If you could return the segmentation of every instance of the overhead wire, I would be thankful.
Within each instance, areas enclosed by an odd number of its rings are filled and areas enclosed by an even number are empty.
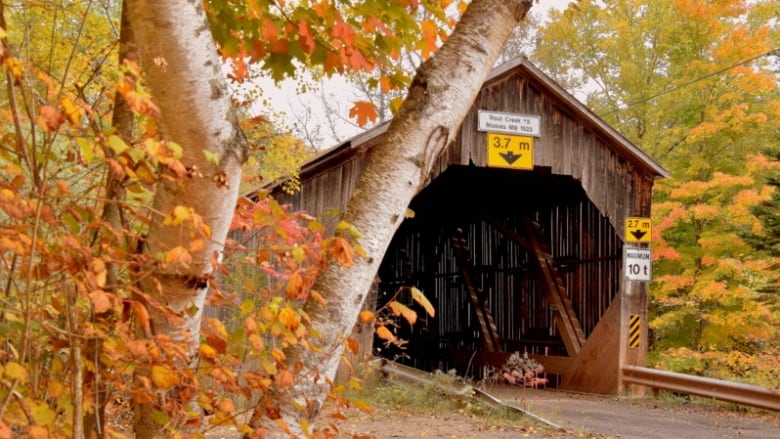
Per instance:
[[[763,57],[773,55],[780,56],[780,47],[776,47],[766,52],[761,54],[739,62],[687,82],[664,90],[639,100],[631,102],[613,110],[603,113],[605,115],[611,114],[623,110],[627,109],[639,104],[644,103],[656,98],[679,90],[712,77],[723,73],[734,68],[751,62]]]

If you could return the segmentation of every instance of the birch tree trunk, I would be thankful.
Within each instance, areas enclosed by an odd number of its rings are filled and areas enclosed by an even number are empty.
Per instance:
[[[343,219],[357,227],[362,236],[359,243],[368,256],[346,270],[333,262],[319,278],[314,288],[324,294],[328,301],[327,307],[313,306],[307,310],[312,318],[312,324],[323,336],[316,341],[322,352],[314,352],[295,347],[288,355],[289,364],[298,362],[305,367],[290,392],[283,395],[278,408],[282,410],[282,418],[295,436],[301,436],[300,424],[304,420],[310,422],[318,412],[330,388],[328,383],[335,375],[343,350],[345,337],[350,334],[383,257],[393,236],[404,219],[407,207],[425,181],[437,156],[451,142],[512,30],[528,14],[532,0],[473,0],[448,40],[435,55],[421,66],[411,85],[406,99],[384,136],[382,143],[373,149],[371,159],[345,211]],[[287,437],[272,420],[266,418],[260,422],[268,432],[266,437]]]
[[[183,0],[126,0],[131,24],[135,33],[137,47],[154,100],[161,110],[160,124],[164,138],[179,144],[183,149],[182,164],[191,170],[197,170],[191,178],[160,182],[154,196],[151,216],[152,221],[142,253],[152,256],[164,253],[177,246],[189,248],[190,236],[178,227],[163,224],[164,216],[180,205],[192,208],[211,228],[211,237],[200,251],[191,251],[192,262],[186,265],[157,264],[154,272],[140,283],[145,294],[181,316],[181,320],[174,320],[154,306],[148,306],[153,333],[168,335],[184,344],[192,358],[197,347],[201,320],[208,284],[204,278],[213,271],[210,259],[221,253],[235,209],[241,173],[241,166],[247,154],[247,141],[239,127],[232,106],[225,79],[201,1]],[[155,409],[152,405],[138,405],[136,409],[135,430],[138,439],[162,437],[161,428],[151,417]],[[220,158],[218,166],[207,159],[206,150]]]

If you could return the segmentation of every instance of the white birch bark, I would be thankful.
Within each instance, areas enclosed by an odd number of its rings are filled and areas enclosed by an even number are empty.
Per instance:
[[[225,80],[201,0],[126,0],[139,54],[155,102],[161,110],[160,123],[164,137],[181,145],[183,149],[182,165],[196,169],[203,175],[172,181],[161,181],[155,193],[152,209],[152,221],[143,252],[148,255],[163,253],[177,246],[189,247],[190,237],[177,226],[164,226],[162,219],[178,205],[192,207],[211,228],[211,238],[203,249],[192,253],[193,262],[186,267],[171,267],[159,266],[153,274],[157,282],[144,280],[141,284],[145,293],[181,315],[183,322],[175,322],[153,307],[149,307],[154,334],[167,334],[187,344],[190,354],[194,356],[207,289],[203,276],[212,272],[210,258],[222,250],[236,205],[242,165],[246,154],[247,142],[236,120]],[[154,408],[144,405],[136,408],[136,438],[143,439],[164,436],[151,416]],[[209,151],[219,157],[219,166],[209,162],[203,151]]]
[[[287,355],[290,363],[300,361],[305,367],[291,391],[284,395],[280,403],[282,418],[296,436],[300,436],[301,420],[312,422],[329,390],[328,381],[334,378],[343,350],[343,341],[351,332],[384,255],[394,234],[405,217],[407,207],[425,181],[437,156],[452,140],[512,30],[530,9],[532,0],[473,0],[448,40],[432,58],[422,65],[410,87],[408,96],[384,136],[382,143],[373,149],[371,159],[345,211],[343,219],[356,226],[362,235],[358,242],[368,255],[350,268],[343,269],[333,262],[314,287],[328,299],[328,306],[308,309],[314,326],[323,336],[315,341],[323,353],[312,352],[297,347]],[[265,437],[286,437],[271,420],[265,419],[262,424],[270,433]],[[306,412],[296,409],[295,405],[307,408]]]

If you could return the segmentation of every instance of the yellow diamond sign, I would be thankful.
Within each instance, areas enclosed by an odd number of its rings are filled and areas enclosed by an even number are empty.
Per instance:
[[[488,132],[487,135],[487,165],[491,167],[499,167],[517,169],[533,169],[533,160],[534,138],[532,137],[493,133]]]

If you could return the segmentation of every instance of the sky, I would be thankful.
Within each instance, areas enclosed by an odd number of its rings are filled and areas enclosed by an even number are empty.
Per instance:
[[[268,78],[257,82],[262,94],[254,111],[271,118],[282,130],[291,131],[299,137],[306,139],[306,132],[311,133],[310,137],[318,137],[314,145],[316,149],[322,150],[327,149],[359,133],[363,129],[353,124],[347,116],[349,109],[355,101],[360,99],[352,87],[343,78],[335,77],[320,84],[309,80],[310,87],[315,90],[301,92],[301,83],[287,79],[278,85]],[[577,0],[536,0],[530,11],[538,17],[545,17],[550,9],[564,10],[568,4]],[[326,115],[330,116],[336,128],[336,133],[332,134],[326,119]],[[274,114],[269,115],[267,109],[273,109]]]

